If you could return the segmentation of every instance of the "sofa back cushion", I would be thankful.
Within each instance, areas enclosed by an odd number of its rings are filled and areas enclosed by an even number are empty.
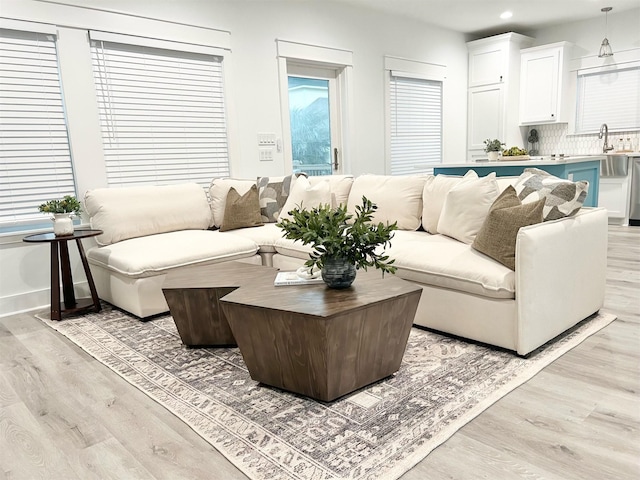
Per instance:
[[[230,189],[233,187],[240,196],[244,195],[250,190],[252,186],[257,185],[255,180],[236,179],[224,178],[214,178],[211,183],[209,189],[209,195],[212,215],[213,217],[213,226],[220,227],[223,221],[227,197]]]
[[[397,221],[398,230],[416,230],[420,227],[422,210],[422,195],[427,176],[392,176],[367,174],[357,177],[354,181],[349,194],[347,205],[348,213],[355,214],[355,207],[362,204],[362,197],[365,196],[379,207],[373,216],[373,222],[393,223]]]
[[[162,186],[148,186],[113,188],[101,188],[87,191],[84,198],[84,208],[90,219],[91,228],[103,230],[103,234],[96,237],[97,244],[107,245],[131,238],[187,229],[207,229],[212,221],[208,200],[204,189],[196,183],[183,184]]]

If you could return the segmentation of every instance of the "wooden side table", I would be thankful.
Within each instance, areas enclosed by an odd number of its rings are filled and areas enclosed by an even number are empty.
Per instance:
[[[81,239],[92,237],[102,234],[102,230],[81,229],[74,231],[72,235],[57,236],[53,233],[46,233],[30,235],[24,238],[24,242],[42,243],[47,242],[51,244],[51,320],[61,320],[63,314],[80,313],[92,309],[100,312],[101,306],[81,241]],[[91,294],[91,299],[76,299],[75,297],[69,257],[68,242],[75,239]],[[62,277],[63,303],[60,302],[60,272]]]

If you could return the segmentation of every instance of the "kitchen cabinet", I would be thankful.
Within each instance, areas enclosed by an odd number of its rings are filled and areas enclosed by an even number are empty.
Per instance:
[[[600,186],[598,200],[598,206],[607,208],[608,213],[609,223],[616,224],[627,225],[629,220],[630,179],[630,175],[623,177],[604,177],[600,178]]]
[[[486,158],[484,141],[487,139],[504,139],[504,123],[503,119],[504,111],[504,85],[500,84],[490,85],[470,88],[468,91],[468,149],[472,151],[481,150],[481,158]]]
[[[568,101],[567,94],[569,87],[569,65],[571,44],[567,42],[559,42],[553,44],[531,48],[521,50],[520,95],[520,110],[519,121],[520,125],[533,125],[557,123],[565,123],[569,121]]]
[[[518,107],[519,101],[520,50],[531,45],[534,39],[515,33],[508,33],[473,41],[467,43],[469,68],[468,91],[467,160],[473,160],[486,157],[484,150],[484,140],[497,138],[505,143],[507,147],[524,145],[523,135],[519,127]]]

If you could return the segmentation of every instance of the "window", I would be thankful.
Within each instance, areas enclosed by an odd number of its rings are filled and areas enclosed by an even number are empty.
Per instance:
[[[433,172],[433,166],[442,162],[442,81],[411,77],[391,71],[389,99],[390,133],[390,174],[395,175],[403,175]]]
[[[589,133],[598,132],[602,123],[607,123],[610,130],[626,131],[640,129],[640,65],[624,67],[613,69],[591,69],[578,72],[577,87],[576,133]]]
[[[112,186],[177,183],[191,181],[207,186],[214,177],[229,176],[229,162],[223,80],[223,64],[221,56],[192,52],[178,51],[139,45],[132,45],[103,40],[91,31],[91,44],[95,81],[98,98],[108,184]]]
[[[27,225],[33,227],[43,223],[44,217],[38,210],[38,206],[48,200],[76,194],[58,67],[55,37],[52,33],[37,33],[0,29],[0,143],[0,232],[24,230]]]

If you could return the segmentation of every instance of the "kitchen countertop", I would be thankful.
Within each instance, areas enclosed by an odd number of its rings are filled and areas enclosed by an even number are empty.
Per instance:
[[[439,167],[448,168],[476,166],[480,167],[489,166],[524,166],[557,165],[578,163],[587,161],[602,160],[607,156],[603,154],[601,155],[570,156],[562,158],[552,159],[548,156],[538,157],[533,157],[529,160],[517,160],[513,161],[503,160],[496,161],[480,160],[475,162],[471,162],[451,164],[446,163],[439,165]],[[640,155],[640,153],[636,154],[629,154],[632,155]]]

